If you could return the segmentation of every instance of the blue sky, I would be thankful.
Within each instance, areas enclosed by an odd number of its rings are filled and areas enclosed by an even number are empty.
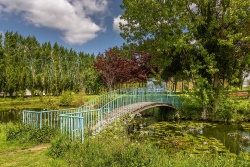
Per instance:
[[[82,51],[85,53],[94,53],[96,56],[99,52],[103,52],[108,48],[116,46],[121,46],[125,41],[119,36],[119,22],[124,22],[119,19],[119,17],[122,13],[120,6],[123,0],[0,0],[0,32],[3,33],[9,31],[17,32],[25,37],[29,35],[31,36],[35,36],[40,43],[46,42],[57,43],[67,48],[71,48],[77,52]]]

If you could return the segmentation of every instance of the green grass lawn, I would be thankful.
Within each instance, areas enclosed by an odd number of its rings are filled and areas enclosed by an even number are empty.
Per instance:
[[[60,106],[60,101],[62,97],[60,96],[45,96],[25,97],[19,97],[13,98],[7,97],[5,98],[1,97],[0,100],[0,111],[12,110],[16,110],[35,109],[55,109],[73,107],[78,107],[82,105],[92,99],[98,97],[98,95],[88,95],[74,94],[72,98],[71,106]]]
[[[15,151],[9,152],[5,152],[0,154],[0,166],[3,167],[28,167],[26,166],[33,167],[54,167],[58,166],[62,167],[67,166],[62,160],[58,159],[54,159],[48,156],[47,153],[47,149],[43,149],[41,150],[32,150],[34,151],[29,150]]]
[[[46,107],[46,105],[42,100],[40,97],[31,97],[21,98],[23,97],[12,98],[6,97],[8,98],[0,98],[0,109],[4,111],[5,110],[9,110],[13,109],[18,110],[28,109],[37,108],[42,108]],[[58,99],[54,98],[52,99],[55,101]]]
[[[19,167],[34,166],[41,167],[52,166],[50,167],[58,166],[62,167],[65,166],[63,162],[59,159],[56,160],[52,158],[47,155],[47,147],[51,145],[49,144],[38,144],[44,149],[40,149],[41,147],[33,147],[38,145],[36,142],[26,142],[24,143],[19,140],[13,140],[7,141],[6,138],[6,130],[9,125],[5,124],[0,124],[0,166],[3,167]],[[29,149],[32,148],[34,149]]]

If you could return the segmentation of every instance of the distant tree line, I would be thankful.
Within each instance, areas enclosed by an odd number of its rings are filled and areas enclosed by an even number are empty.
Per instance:
[[[0,33],[0,92],[4,93],[5,97],[8,93],[11,97],[15,94],[24,95],[26,90],[26,89],[30,90],[32,95],[37,95],[42,93],[54,95],[58,95],[67,90],[77,92],[83,90],[87,93],[94,93],[98,90],[99,84],[98,80],[99,78],[94,66],[95,56],[92,54],[86,54],[82,52],[77,53],[76,51],[61,46],[56,43],[52,46],[50,42],[46,42],[41,45],[34,36],[24,37],[16,32],[6,32],[4,36]]]
[[[117,47],[110,48],[103,53],[99,53],[95,58],[95,54],[86,54],[82,52],[77,53],[76,51],[61,46],[56,43],[53,45],[49,42],[47,42],[40,44],[34,36],[24,37],[16,32],[6,32],[4,35],[0,34],[0,93],[11,96],[18,95],[24,95],[27,89],[34,95],[46,94],[53,95],[59,95],[64,91],[71,91],[76,92],[83,91],[86,93],[97,93],[101,90],[109,90],[124,87],[124,84],[133,83],[145,83],[148,77],[157,75],[159,71],[157,66],[151,63],[153,55],[143,51],[138,50],[138,46],[133,46],[125,45],[119,48]]]

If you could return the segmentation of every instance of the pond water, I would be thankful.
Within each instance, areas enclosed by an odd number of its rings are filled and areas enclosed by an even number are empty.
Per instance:
[[[174,152],[182,152],[198,154],[199,153],[210,153],[215,152],[224,153],[228,152],[233,154],[237,154],[242,151],[246,152],[250,152],[250,123],[235,124],[231,125],[218,123],[198,122],[191,121],[171,122],[166,121],[158,122],[154,118],[150,117],[151,118],[138,118],[130,124],[128,130],[132,138],[138,140],[145,140],[155,144],[162,148],[165,148]]]
[[[21,122],[22,120],[22,111],[18,110],[11,109],[13,110],[7,110],[1,111],[0,109],[0,123],[6,123],[11,121],[12,122]]]
[[[12,109],[10,110],[0,110],[0,123],[15,122],[21,122],[22,120],[22,111],[24,110],[20,110]],[[27,110],[36,111],[40,111],[45,109],[37,108],[31,108],[33,109],[29,109]]]

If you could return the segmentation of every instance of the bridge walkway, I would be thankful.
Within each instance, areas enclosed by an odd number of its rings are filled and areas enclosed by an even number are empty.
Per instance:
[[[102,129],[108,126],[114,121],[118,118],[123,116],[126,114],[130,113],[135,114],[147,109],[155,107],[163,106],[172,107],[170,108],[175,108],[175,107],[169,104],[164,103],[160,102],[141,102],[137,103],[131,104],[117,108],[113,111],[109,113],[105,114],[105,115],[102,119],[101,123],[98,123],[94,125],[91,129],[91,131],[95,132],[99,132]]]

